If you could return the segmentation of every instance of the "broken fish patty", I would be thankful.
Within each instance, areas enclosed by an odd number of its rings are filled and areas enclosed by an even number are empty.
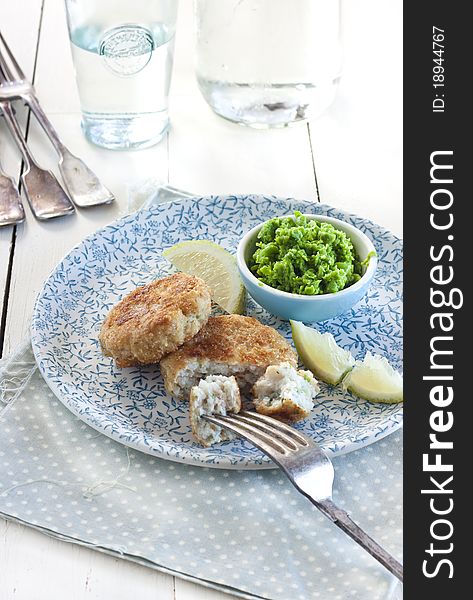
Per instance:
[[[238,413],[241,408],[240,392],[235,377],[228,377],[216,375],[210,375],[201,381],[191,389],[189,401],[189,414],[193,435],[202,446],[207,447],[217,443],[233,439],[235,434],[202,418],[203,415],[226,415],[230,413]]]
[[[314,400],[320,389],[311,371],[297,370],[289,363],[282,364],[269,366],[263,376],[257,381],[253,387],[254,404],[257,412],[288,422],[297,422],[309,416],[314,406]]]
[[[188,399],[191,388],[208,375],[234,375],[242,392],[248,392],[257,379],[262,376],[269,365],[287,362],[297,367],[297,355],[286,340],[275,329],[264,325],[254,318],[240,315],[224,315],[209,318],[206,324],[195,337],[188,341],[180,348],[163,359],[160,365],[166,389],[173,397]]]
[[[118,367],[127,367],[158,363],[163,357],[176,349],[196,334],[207,321],[211,310],[211,291],[205,282],[199,278],[182,273],[177,273],[138,288],[126,296],[110,311],[101,328],[99,339],[104,355],[114,358]]]

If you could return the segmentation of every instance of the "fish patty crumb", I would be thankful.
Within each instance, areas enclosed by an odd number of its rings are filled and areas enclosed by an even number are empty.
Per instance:
[[[230,440],[235,437],[233,433],[203,419],[202,415],[225,415],[229,413],[238,413],[241,408],[240,392],[235,377],[229,377],[217,375],[211,375],[200,381],[198,385],[192,387],[189,400],[190,406],[190,420],[193,434],[200,444],[207,447],[220,442]]]
[[[265,374],[253,385],[254,404],[257,412],[288,422],[296,422],[308,417],[313,408],[313,402],[320,389],[311,371],[297,370],[288,362],[277,365],[272,365],[267,368]]]

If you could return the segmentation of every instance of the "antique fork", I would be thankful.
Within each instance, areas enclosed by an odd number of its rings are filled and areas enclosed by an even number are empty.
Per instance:
[[[32,211],[36,218],[40,220],[45,220],[66,215],[74,212],[74,207],[52,172],[39,167],[24,138],[10,103],[0,100],[0,111],[24,159],[25,167],[21,177],[24,190]]]
[[[309,499],[318,509],[343,531],[366,550],[402,582],[403,576],[403,566],[357,525],[351,519],[346,512],[335,505],[332,499],[332,490],[334,471],[332,463],[326,454],[312,439],[289,426],[273,418],[253,412],[243,411],[237,414],[225,415],[207,415],[202,417],[212,423],[230,430],[252,443],[276,463],[287,476],[296,489]]]
[[[72,154],[61,141],[56,131],[47,117],[38,101],[34,87],[26,78],[20,67],[9,48],[0,31],[0,67],[3,71],[6,79],[0,86],[0,99],[22,99],[29,105],[41,126],[48,136],[59,157],[59,169],[69,195],[75,204],[80,207],[87,207],[95,205],[111,203],[114,199],[112,193],[100,182],[98,178],[85,164],[82,160]]]
[[[74,207],[52,172],[40,168],[26,143],[12,107],[9,102],[0,99],[0,114],[3,114],[5,122],[23,157],[25,165],[21,178],[24,190],[32,211],[37,219],[44,220],[66,215],[74,212]],[[0,85],[2,81],[2,71],[0,67]]]
[[[4,226],[17,224],[23,222],[25,218],[25,215],[19,192],[12,177],[11,177],[5,172],[4,172],[0,162],[0,227]]]

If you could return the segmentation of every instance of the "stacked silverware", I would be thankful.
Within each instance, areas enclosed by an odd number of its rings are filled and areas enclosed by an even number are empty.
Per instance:
[[[61,141],[38,101],[34,87],[26,78],[0,32],[0,112],[23,158],[24,166],[21,176],[21,185],[33,214],[39,221],[67,215],[75,211],[75,207],[86,207],[113,202],[114,197],[91,170],[78,158],[71,153]],[[63,187],[53,173],[40,167],[32,154],[19,125],[12,104],[18,100],[23,101],[28,105],[50,140],[59,158],[58,166],[63,183]],[[0,226],[20,223],[26,218],[19,191],[12,177],[8,176],[0,167]]]

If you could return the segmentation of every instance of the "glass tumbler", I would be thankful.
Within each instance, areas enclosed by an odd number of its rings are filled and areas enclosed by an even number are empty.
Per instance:
[[[168,127],[168,97],[171,78],[178,0],[65,0],[68,25],[74,66],[82,113],[82,128],[87,138],[96,145],[112,149],[142,148],[155,144],[162,138]]]
[[[198,83],[203,96],[216,113],[232,121],[259,128],[282,127],[320,114],[334,99],[341,68],[340,17],[340,0],[195,0],[196,71]]]

